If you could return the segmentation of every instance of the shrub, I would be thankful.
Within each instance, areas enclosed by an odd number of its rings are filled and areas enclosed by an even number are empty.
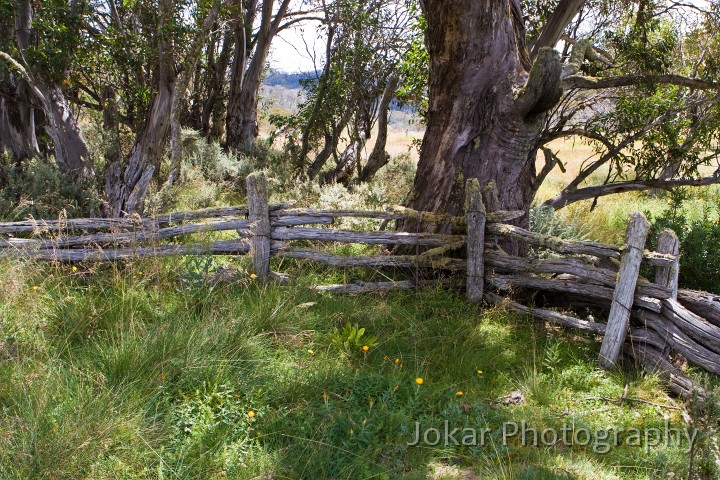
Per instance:
[[[15,161],[7,151],[0,155],[0,218],[8,220],[18,220],[31,216],[39,218],[57,218],[64,210],[68,217],[90,215],[99,207],[100,201],[89,182],[80,182],[70,179],[59,171],[55,163],[50,159],[35,159]]]
[[[664,229],[669,228],[675,231],[679,238],[681,259],[679,278],[680,285],[687,288],[698,289],[713,292],[720,292],[720,221],[716,216],[720,211],[720,207],[705,205],[702,213],[699,218],[691,220],[683,209],[683,205],[690,197],[685,189],[677,189],[670,193],[670,207],[655,219],[648,213],[646,213],[652,224],[649,235],[649,242],[652,248],[656,248],[658,235]]]

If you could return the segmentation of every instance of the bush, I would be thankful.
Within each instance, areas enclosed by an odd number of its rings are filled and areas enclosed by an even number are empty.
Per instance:
[[[68,217],[78,217],[93,214],[101,204],[90,182],[80,182],[70,179],[59,171],[52,159],[35,159],[15,161],[7,151],[0,155],[0,218],[7,220],[19,220],[32,216],[38,218],[57,218],[64,210]]]
[[[677,189],[670,193],[670,207],[656,218],[646,213],[651,222],[649,238],[652,249],[656,248],[658,235],[664,229],[669,228],[675,231],[679,238],[681,259],[679,277],[679,284],[684,287],[714,292],[720,292],[720,220],[716,217],[720,210],[720,205],[710,206],[706,205],[700,218],[690,220],[683,209],[683,205],[690,197],[685,189]]]

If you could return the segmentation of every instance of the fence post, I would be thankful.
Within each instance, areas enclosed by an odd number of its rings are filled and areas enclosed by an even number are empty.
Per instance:
[[[658,238],[658,244],[657,251],[660,253],[675,255],[675,259],[671,265],[665,266],[658,266],[656,269],[655,283],[668,287],[672,290],[672,299],[677,300],[678,290],[679,262],[679,240],[675,232],[670,229],[665,229],[660,234]]]
[[[252,258],[252,263],[253,273],[257,275],[260,280],[265,281],[269,277],[270,271],[269,267],[270,249],[270,228],[269,205],[266,175],[262,172],[253,172],[247,177],[246,181],[248,196],[248,216],[251,223],[252,230],[250,254]]]
[[[466,195],[465,205],[467,225],[467,234],[466,238],[467,250],[467,263],[466,292],[467,300],[472,303],[482,302],[484,286],[484,243],[486,220],[486,214],[478,179],[473,178],[467,180],[465,189]]]
[[[626,236],[627,234],[626,246],[622,256],[605,334],[600,351],[598,362],[601,367],[609,369],[615,366],[623,344],[625,340],[641,263],[648,231],[649,223],[642,214],[635,212],[630,215]]]

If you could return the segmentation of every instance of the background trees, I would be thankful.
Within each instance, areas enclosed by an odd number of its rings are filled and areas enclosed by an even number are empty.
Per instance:
[[[258,135],[259,93],[272,42],[283,30],[312,20],[326,46],[315,72],[308,72],[303,98],[295,115],[273,118],[285,143],[285,157],[297,176],[322,183],[356,184],[373,178],[389,160],[386,150],[388,111],[399,103],[411,104],[427,124],[410,205],[417,209],[458,213],[465,177],[498,182],[504,208],[527,210],[548,174],[564,162],[550,146],[556,139],[575,138],[593,145],[597,153],[560,192],[544,203],[557,209],[576,201],[626,191],[715,183],[718,152],[718,31],[720,14],[717,0],[704,7],[663,0],[551,0],[539,2],[356,0],[186,0],[179,2],[137,0],[49,1],[2,0],[0,91],[0,144],[21,166],[27,159],[50,155],[63,175],[83,181],[103,196],[106,214],[117,216],[142,210],[148,189],[173,185],[180,174],[183,127],[193,129],[209,140],[222,142],[227,151],[251,154]],[[94,165],[83,135],[83,121],[93,110],[102,114],[103,153]],[[545,164],[535,162],[540,152]]]

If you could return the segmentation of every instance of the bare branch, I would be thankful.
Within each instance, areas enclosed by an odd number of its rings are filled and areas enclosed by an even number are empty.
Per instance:
[[[705,80],[696,78],[691,78],[673,74],[647,74],[638,73],[619,76],[603,78],[574,75],[563,78],[563,88],[592,89],[616,88],[636,85],[642,82],[658,84],[668,84],[704,90],[720,90],[720,83]]]
[[[686,186],[702,186],[720,183],[720,171],[716,171],[712,176],[697,178],[677,178],[665,180],[660,180],[656,179],[643,181],[630,181],[613,183],[602,185],[583,188],[568,192],[563,192],[558,196],[543,203],[544,206],[549,206],[557,210],[562,208],[571,203],[592,198],[596,199],[603,196],[620,193],[634,191],[642,191],[652,189],[671,189],[675,187]]]

